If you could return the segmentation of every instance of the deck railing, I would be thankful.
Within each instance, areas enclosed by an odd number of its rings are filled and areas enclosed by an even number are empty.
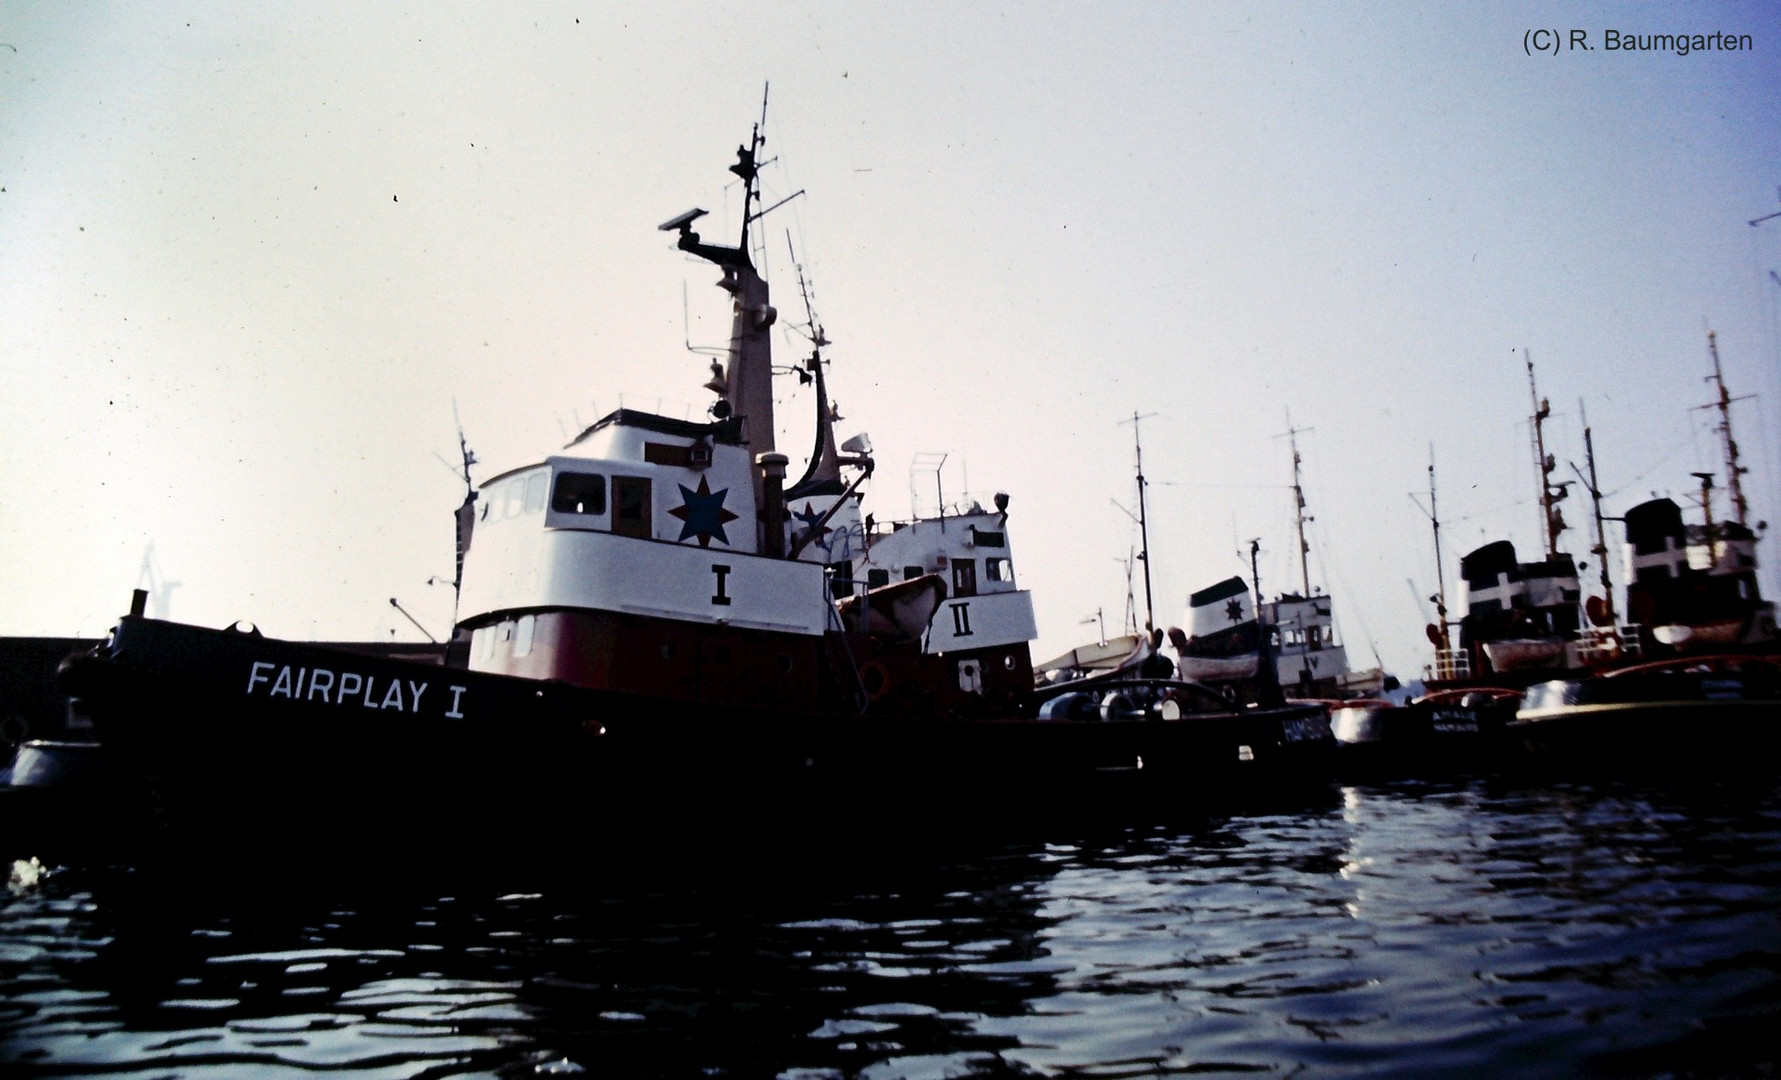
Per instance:
[[[1642,653],[1637,625],[1621,624],[1613,627],[1585,627],[1578,631],[1577,656],[1579,664],[1586,667],[1597,666],[1625,659],[1641,657]]]
[[[1438,680],[1466,679],[1471,677],[1470,651],[1463,649],[1436,649],[1433,671],[1434,678]]]

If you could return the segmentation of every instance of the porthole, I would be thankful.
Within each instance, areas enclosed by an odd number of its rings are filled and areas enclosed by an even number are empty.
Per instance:
[[[782,674],[789,674],[793,668],[793,658],[788,654],[781,653],[776,658],[775,663],[778,671]]]
[[[870,661],[860,667],[859,675],[862,688],[869,698],[875,700],[883,697],[889,688],[889,676],[887,670],[880,664],[875,661]]]

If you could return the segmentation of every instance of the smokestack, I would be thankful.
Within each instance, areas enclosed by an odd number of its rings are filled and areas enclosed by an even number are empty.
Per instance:
[[[783,491],[788,459],[786,455],[775,452],[759,454],[756,460],[762,474],[762,498],[761,517],[764,533],[761,549],[763,555],[774,558],[782,557],[785,553],[785,511]]]

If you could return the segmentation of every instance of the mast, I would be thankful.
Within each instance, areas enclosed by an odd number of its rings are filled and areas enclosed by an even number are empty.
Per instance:
[[[1567,497],[1569,482],[1553,482],[1550,477],[1556,466],[1555,458],[1545,451],[1543,436],[1543,423],[1550,415],[1550,403],[1538,395],[1530,352],[1524,349],[1533,409],[1532,418],[1532,436],[1540,493],[1546,559],[1558,558],[1558,535],[1567,529],[1557,503]]]
[[[1139,415],[1135,410],[1130,422],[1134,428],[1136,471],[1141,549],[1135,557],[1143,563],[1143,572],[1146,600],[1146,620],[1145,629],[1147,633],[1154,632],[1155,624],[1150,564],[1148,550],[1147,516],[1145,491],[1147,482],[1142,470],[1142,452],[1139,426],[1140,420],[1156,414]]]
[[[1259,537],[1251,540],[1249,548],[1252,576],[1251,583],[1255,598],[1255,607],[1258,623],[1262,623],[1259,581]]]
[[[1136,552],[1129,552],[1127,557],[1118,561],[1122,562],[1125,572],[1127,583],[1124,611],[1124,621],[1122,625],[1135,635],[1138,631],[1133,575],[1133,565],[1136,559]]]
[[[1296,447],[1296,433],[1306,430],[1292,427],[1289,410],[1287,416],[1289,445],[1291,450],[1293,477],[1292,489],[1294,494],[1297,535],[1303,594],[1308,599],[1311,594],[1308,571],[1308,557],[1309,547],[1305,534],[1305,524],[1312,519],[1305,512],[1307,505],[1301,482],[1301,458]]]
[[[460,420],[458,426],[461,477],[465,488],[465,497],[454,513],[456,541],[456,556],[454,576],[452,582],[454,593],[453,626],[457,624],[457,614],[461,598],[464,563],[473,538],[477,493],[471,474],[471,467],[479,462],[469,445]],[[454,398],[454,420],[457,420],[457,405]]]
[[[1432,526],[1438,590],[1434,598],[1438,620],[1439,648],[1446,649],[1450,647],[1440,535],[1440,524],[1437,505],[1433,443],[1430,443],[1428,472],[1429,480],[1429,506],[1428,513]]]
[[[1748,507],[1740,477],[1749,470],[1739,464],[1740,452],[1732,433],[1730,407],[1733,400],[1725,386],[1716,341],[1716,332],[1708,331],[1708,345],[1713,364],[1713,374],[1711,378],[1718,390],[1717,405],[1721,420],[1719,427],[1725,452],[1727,478],[1736,522],[1741,526],[1747,525]]]
[[[708,385],[720,395],[711,410],[715,419],[739,418],[744,442],[752,461],[775,450],[770,328],[776,323],[777,313],[770,303],[768,286],[754,266],[749,254],[749,226],[767,211],[759,210],[760,194],[757,181],[759,153],[766,140],[760,131],[765,117],[765,96],[762,122],[756,123],[748,144],[737,148],[737,161],[728,169],[744,182],[742,223],[737,247],[704,243],[691,226],[707,211],[693,209],[658,226],[663,231],[678,231],[677,247],[719,267],[724,275],[717,285],[733,296],[732,333],[725,370]],[[763,481],[756,476],[757,505]]]
[[[1254,607],[1257,626],[1258,644],[1257,678],[1259,683],[1257,693],[1258,703],[1264,707],[1275,707],[1284,703],[1284,693],[1280,685],[1271,637],[1270,625],[1263,613],[1262,594],[1259,585],[1259,537],[1250,541],[1251,580],[1255,601]]]
[[[1592,431],[1586,420],[1583,403],[1580,398],[1579,405],[1580,418],[1584,420],[1583,432],[1588,472],[1587,482],[1592,504],[1595,527],[1595,545],[1591,549],[1598,562],[1603,593],[1607,626],[1614,627],[1618,621],[1616,614],[1609,568],[1608,547],[1605,536],[1605,521],[1601,507],[1601,497],[1593,448]]]

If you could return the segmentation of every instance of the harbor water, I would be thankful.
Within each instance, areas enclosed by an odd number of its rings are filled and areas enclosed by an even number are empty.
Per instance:
[[[57,868],[0,896],[0,1073],[10,1077],[89,1075],[140,1077],[487,1076],[840,1077],[1268,1075],[1283,1076],[1773,1076],[1781,1007],[1781,784],[1512,783],[1472,780],[1335,787],[1297,801],[1150,824],[1119,820],[982,834],[877,835],[657,840],[648,852],[606,857],[585,838],[624,822],[541,822],[561,836],[555,865],[517,865],[496,848],[465,850],[438,874],[378,876],[307,851],[278,888],[231,886],[226,851],[211,875],[188,879],[113,868]]]

